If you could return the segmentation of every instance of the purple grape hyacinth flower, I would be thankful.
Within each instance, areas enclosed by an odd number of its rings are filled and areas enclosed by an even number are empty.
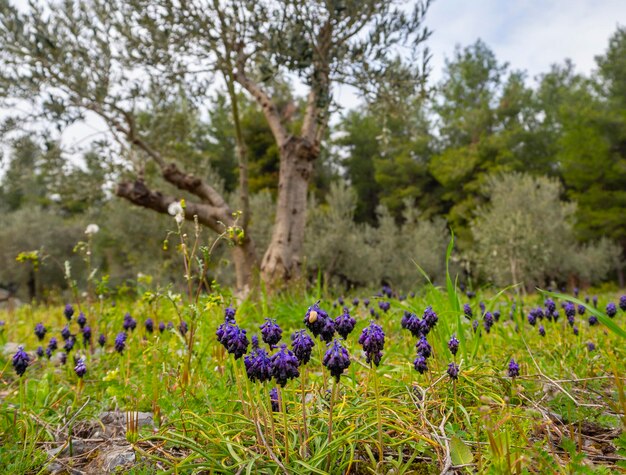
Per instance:
[[[556,310],[556,306],[555,302],[551,298],[547,298],[544,302],[544,305],[546,309],[546,314],[551,314]]]
[[[86,373],[87,369],[84,358],[80,358],[76,364],[74,370],[77,376],[82,379]]]
[[[487,333],[490,333],[490,331],[494,323],[493,314],[492,316],[491,312],[487,312],[484,314],[483,321],[483,325]]]
[[[159,332],[162,333],[164,332],[166,327],[165,326],[164,322],[160,322],[158,326]]]
[[[459,367],[456,363],[452,362],[448,365],[447,373],[451,379],[455,380],[458,379],[459,371]]]
[[[577,326],[575,324],[572,329],[574,334],[574,335],[578,336],[579,332],[579,330]]]
[[[586,345],[589,352],[595,351],[596,347],[594,343],[590,341],[586,343]]]
[[[53,352],[53,350],[49,347],[47,347],[45,351],[46,357],[49,359],[51,359]]]
[[[83,339],[83,343],[85,347],[91,342],[92,332],[92,331],[90,326],[85,326],[82,331]]]
[[[417,353],[418,354],[424,356],[425,358],[429,358],[431,356],[432,352],[432,348],[425,336],[422,335],[416,345]]]
[[[278,393],[277,388],[272,388],[269,393],[270,397],[272,412],[280,412],[279,401]]]
[[[226,322],[235,323],[236,308],[229,306],[225,309],[224,313],[225,315],[225,320]]]
[[[333,338],[335,331],[335,323],[333,319],[329,317],[327,317],[324,322],[324,324],[320,331],[320,339],[327,343],[329,343]]]
[[[577,308],[578,314],[582,316],[583,315],[585,314],[586,309],[584,305],[580,304],[579,304]]]
[[[617,314],[617,308],[615,304],[616,303],[610,302],[606,305],[606,312],[609,317],[612,318]]]
[[[98,342],[100,346],[100,347],[104,347],[104,346],[106,342],[106,338],[105,334],[102,333],[99,335]]]
[[[476,333],[478,329],[479,325],[479,324],[478,320],[473,320],[472,325],[473,331]]]
[[[66,341],[72,336],[68,326],[66,325],[61,331],[61,335],[64,341]]]
[[[67,320],[70,321],[74,313],[74,309],[72,305],[68,303],[65,307],[64,310],[64,315]]]
[[[151,334],[154,332],[154,321],[151,319],[153,318],[147,318],[145,321],[144,325],[147,332]]]
[[[40,342],[43,340],[47,331],[44,325],[40,322],[35,327],[34,332]]]
[[[319,300],[316,303],[309,307],[305,315],[304,322],[305,325],[313,335],[315,337],[319,336],[326,323],[326,321],[329,317],[326,311],[325,311],[319,307]]]
[[[349,355],[347,350],[341,345],[337,339],[335,339],[332,344],[329,344],[329,348],[326,352],[323,361],[324,366],[327,367],[333,377],[334,377],[338,383],[344,370],[348,368],[351,364]]]
[[[229,331],[226,338],[225,345],[224,345],[229,353],[233,354],[235,359],[241,358],[246,352],[249,345],[249,342],[246,335],[246,330],[240,328],[236,325],[234,325],[231,331]]]
[[[519,363],[518,365],[512,357],[511,359],[508,366],[508,376],[512,378],[518,377],[520,373],[520,368]]]
[[[369,326],[364,329],[358,341],[359,344],[361,344],[366,355],[366,360],[368,364],[372,363],[377,366],[379,365],[382,357],[382,351],[384,348],[385,338],[385,334],[382,328],[372,321]]]
[[[66,353],[70,353],[73,349],[75,342],[75,338],[72,336],[66,340],[64,347],[64,349]]]
[[[51,351],[55,351],[58,347],[58,342],[56,338],[51,336],[48,346],[49,349],[50,347]]]
[[[244,362],[248,378],[253,382],[257,381],[262,383],[271,379],[272,375],[272,362],[265,349],[257,348],[252,351],[250,355],[245,355]]]
[[[622,311],[626,312],[626,295],[622,295],[619,300],[619,306]]]
[[[82,312],[80,312],[78,316],[76,321],[81,329],[86,325],[87,321],[85,314]]]
[[[370,302],[369,298],[365,298],[364,300],[363,298],[363,303],[366,308],[369,306]]]
[[[595,308],[597,308],[598,300],[598,298],[595,294],[592,299],[593,304]]]
[[[20,345],[17,351],[14,355],[12,359],[12,364],[16,373],[20,378],[25,373],[26,369],[29,365],[30,359],[29,355],[24,351],[24,347]]]
[[[130,330],[133,331],[136,327],[137,323],[135,319],[128,313],[124,314],[123,329],[126,331]]]
[[[359,299],[355,297],[352,301],[353,306],[356,307],[359,305]]]
[[[463,308],[464,314],[467,319],[471,319],[473,315],[472,308],[471,310],[471,306],[469,303],[465,303],[463,306]]]
[[[414,361],[414,366],[415,370],[422,374],[428,370],[428,368],[427,359],[422,355],[420,354],[419,353]]]
[[[275,319],[266,318],[264,323],[260,325],[260,328],[263,341],[267,344],[272,348],[281,340],[283,331],[281,327],[277,324]]]
[[[187,334],[188,330],[188,323],[187,325],[186,321],[182,320],[179,325],[178,328],[179,331],[183,337]]]
[[[386,313],[390,308],[390,303],[387,301],[382,300],[384,301],[378,301],[378,305],[381,310]]]
[[[485,302],[481,301],[479,303],[479,306],[481,310],[481,314],[484,315],[486,310]]]
[[[36,353],[39,358],[42,358],[44,355],[44,350],[42,346],[38,346]]]
[[[117,352],[121,354],[124,350],[125,349],[127,336],[126,332],[121,332],[116,336],[114,345]]]
[[[300,365],[306,365],[310,360],[312,350],[314,346],[314,341],[308,334],[305,330],[300,330],[293,333],[291,338],[292,340],[292,349],[294,354],[299,361]]]
[[[574,287],[573,292],[574,295],[577,299],[579,295],[579,289],[578,287]]]
[[[419,337],[422,333],[422,321],[413,313],[405,311],[401,323],[402,328],[409,330],[414,337]]]
[[[539,333],[542,337],[545,337],[546,333],[545,329],[543,325],[539,325],[538,329]]]
[[[271,373],[277,384],[284,388],[289,379],[293,379],[299,376],[298,365],[299,367],[299,361],[292,351],[288,350],[286,344],[282,344],[280,350],[271,357]]]
[[[342,338],[346,339],[348,335],[352,332],[356,324],[356,320],[351,316],[347,307],[343,307],[343,313],[335,318],[334,323],[335,328],[337,332]]]
[[[428,306],[424,311],[422,319],[422,321],[427,323],[429,329],[430,329],[434,328],[438,321],[438,317],[437,315],[434,311],[431,306]]]
[[[454,334],[452,336],[448,342],[448,347],[452,355],[456,355],[458,351],[459,347],[459,341]]]
[[[64,352],[59,355],[59,361],[61,365],[65,365],[67,361],[67,353]]]
[[[591,315],[588,319],[588,322],[590,326],[595,326],[597,323],[598,325],[598,320],[596,316],[595,315]]]

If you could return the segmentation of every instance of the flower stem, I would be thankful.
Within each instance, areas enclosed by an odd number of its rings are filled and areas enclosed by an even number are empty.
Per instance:
[[[333,417],[334,401],[336,396],[337,384],[337,380],[333,378],[333,384],[332,388],[330,404],[329,409],[328,435],[328,452],[329,450],[327,461],[327,472],[330,468],[330,461],[331,463],[330,455],[331,451],[330,446],[332,440],[333,424]]]
[[[288,464],[289,462],[289,434],[288,430],[287,417],[285,397],[285,393],[282,387],[278,391],[279,396],[281,405],[281,409],[283,413],[284,436],[285,442],[285,463]]]
[[[301,384],[302,402],[302,410],[303,432],[303,445],[304,455],[308,457],[308,432],[306,418],[306,367],[303,367],[302,370]]]
[[[377,415],[378,442],[379,458],[379,462],[382,462],[383,458],[382,426],[381,408],[379,387],[377,374],[376,367],[372,363],[371,369],[373,376],[374,382],[376,403]]]

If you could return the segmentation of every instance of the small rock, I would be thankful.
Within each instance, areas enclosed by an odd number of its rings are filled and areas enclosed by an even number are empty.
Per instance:
[[[102,468],[107,473],[114,473],[118,467],[134,464],[135,460],[135,453],[129,446],[127,447],[117,448],[113,449],[102,455]]]

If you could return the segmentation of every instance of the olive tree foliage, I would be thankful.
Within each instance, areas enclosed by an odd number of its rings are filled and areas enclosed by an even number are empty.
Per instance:
[[[383,283],[391,284],[395,288],[406,290],[424,283],[424,272],[433,283],[442,282],[445,275],[445,252],[450,237],[445,220],[441,218],[430,220],[421,219],[418,211],[407,203],[403,223],[399,225],[388,210],[381,205],[378,209],[378,226],[353,222],[357,204],[355,191],[341,182],[332,185],[326,203],[312,207],[306,230],[305,253],[309,270],[313,272],[320,269],[326,281],[347,286],[377,286]]]
[[[188,0],[83,0],[30,4],[26,12],[21,13],[6,0],[0,0],[0,98],[30,102],[34,113],[13,121],[13,125],[35,117],[48,120],[62,127],[93,113],[105,121],[116,141],[120,157],[127,161],[129,173],[120,180],[116,194],[134,204],[162,213],[183,194],[188,194],[185,218],[198,221],[219,234],[227,227],[238,226],[233,207],[203,175],[189,174],[181,160],[174,160],[138,126],[138,115],[152,103],[169,102],[182,91],[199,105],[204,103],[215,81],[225,84],[232,102],[238,149],[239,175],[244,229],[248,221],[247,162],[237,108],[237,94],[242,90],[257,103],[272,133],[280,156],[278,193],[272,236],[260,267],[266,281],[285,280],[299,275],[306,217],[307,191],[332,109],[333,86],[343,83],[357,87],[364,95],[387,94],[417,86],[424,75],[414,55],[429,34],[422,24],[429,3],[416,0],[411,10],[400,0],[276,0]],[[232,257],[237,271],[237,285],[239,289],[249,286],[257,260],[254,242],[247,233],[235,238]],[[306,97],[297,113],[280,110],[275,93],[283,77],[297,78],[306,88]],[[164,180],[156,190],[150,180],[150,161]]]
[[[579,245],[576,241],[574,231],[576,204],[561,201],[562,187],[557,180],[544,177],[534,177],[520,172],[489,176],[485,192],[490,203],[479,208],[470,228],[474,239],[474,248],[470,255],[476,263],[478,273],[500,286],[521,283],[527,288],[544,285],[551,279],[562,279],[567,276],[577,276],[580,280],[590,282],[602,279],[612,269],[620,249],[606,239],[595,244]]]

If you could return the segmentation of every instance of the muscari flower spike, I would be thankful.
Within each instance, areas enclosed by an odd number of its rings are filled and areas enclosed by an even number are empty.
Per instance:
[[[464,314],[467,319],[471,319],[473,315],[472,308],[471,310],[471,306],[469,303],[465,303],[463,306],[463,308]]]
[[[582,316],[583,315],[585,314],[586,309],[584,305],[580,304],[579,304],[577,308],[578,314]]]
[[[82,312],[80,312],[78,317],[76,321],[81,329],[86,325],[87,321],[85,314]]]
[[[51,359],[53,352],[53,350],[49,347],[47,347],[45,351],[46,357],[49,359]]]
[[[17,351],[14,355],[12,361],[13,366],[18,376],[22,376],[25,372],[30,362],[30,358],[28,354],[24,351],[24,347],[20,345]]]
[[[368,298],[364,298],[366,299],[363,299],[363,303],[365,307],[368,307],[370,303],[370,300]]]
[[[67,353],[63,353],[65,352],[61,353],[60,353],[59,357],[59,361],[61,365],[65,365],[67,361]]]
[[[82,331],[84,345],[86,346],[90,343],[92,335],[92,331],[90,326],[85,326]]]
[[[357,307],[359,304],[359,299],[355,297],[352,301],[353,306]]]
[[[72,305],[67,303],[64,309],[64,315],[67,320],[70,321],[74,313],[74,309]]]
[[[545,329],[543,325],[539,325],[538,329],[539,333],[542,337],[545,337],[546,333]]]
[[[595,294],[592,299],[593,304],[595,308],[597,308],[598,300],[598,298]]]
[[[595,315],[591,315],[588,319],[588,322],[590,326],[595,326],[597,323],[598,325],[598,320],[596,316]]]
[[[280,350],[271,357],[271,373],[277,384],[284,388],[289,379],[293,379],[299,376],[298,365],[299,367],[299,361],[292,351],[288,350],[286,345],[282,343]]]
[[[260,327],[262,337],[263,341],[267,344],[272,348],[281,340],[283,329],[277,324],[275,319],[266,318],[264,323]]]
[[[609,317],[612,318],[617,314],[617,309],[616,305],[612,302],[611,302],[606,305],[606,312]]]
[[[479,325],[479,324],[478,320],[473,320],[472,325],[473,331],[476,332],[477,332]]]
[[[257,381],[262,383],[271,379],[272,375],[272,362],[266,351],[261,348],[256,348],[248,355],[244,356],[244,362],[248,378],[253,382]]]
[[[556,305],[554,301],[550,298],[546,298],[544,302],[544,305],[546,309],[546,313],[548,314],[552,314],[556,309]]]
[[[149,318],[145,321],[144,325],[147,332],[151,334],[154,330],[154,321],[150,318]]]
[[[512,378],[517,377],[519,376],[520,372],[520,368],[519,363],[518,365],[512,357],[508,365],[508,376]]]
[[[277,388],[272,388],[269,393],[270,397],[272,412],[278,412],[280,411],[278,394]]]
[[[320,337],[324,342],[329,343],[333,338],[335,331],[335,323],[333,319],[329,317],[327,317],[324,322],[324,324],[320,332]]]
[[[104,347],[104,346],[106,342],[106,338],[105,334],[101,333],[99,336],[98,341],[98,345],[99,343],[100,347]]]
[[[626,295],[622,295],[619,300],[619,306],[622,311],[626,312]]]
[[[589,352],[595,351],[596,347],[594,343],[590,341],[586,343],[587,348]]]
[[[573,331],[574,335],[578,336],[577,335],[579,334],[579,330],[577,326],[575,324],[573,327]]]
[[[136,327],[137,323],[135,319],[128,313],[124,314],[123,329],[126,331],[130,330],[133,331]]]
[[[87,370],[87,369],[84,358],[79,358],[79,359],[75,366],[74,370],[77,376],[82,379],[85,374],[86,374]]]
[[[579,289],[578,287],[574,287],[573,292],[574,295],[577,299],[579,294]]]
[[[415,370],[422,374],[428,370],[428,368],[427,359],[422,355],[420,354],[419,353],[414,361],[414,366]]]
[[[185,320],[181,321],[178,327],[178,329],[182,336],[184,337],[188,331],[188,325]]]
[[[423,316],[423,320],[421,320],[427,324],[429,329],[430,329],[434,328],[438,321],[438,317],[436,313],[434,311],[431,306],[428,306],[424,311]]]
[[[432,348],[426,338],[422,335],[416,345],[417,353],[418,354],[424,356],[425,358],[429,358],[431,356],[432,352]]]
[[[498,322],[500,320],[501,312],[498,310],[497,310],[493,312],[493,316],[495,321]]]
[[[348,308],[344,306],[342,314],[335,318],[334,323],[335,329],[342,338],[346,339],[348,335],[352,332],[355,326],[356,322],[354,318],[350,316]]]
[[[489,333],[494,323],[494,319],[492,314],[490,313],[492,312],[486,312],[483,317],[483,325],[487,333]]]
[[[55,351],[58,347],[58,342],[56,338],[54,337],[52,337],[49,342],[48,347],[51,351]]]
[[[234,355],[235,359],[241,358],[246,352],[249,345],[249,342],[246,335],[246,330],[240,328],[236,325],[234,325],[232,330],[228,332],[226,341],[225,346],[228,352]]]
[[[66,341],[72,336],[70,331],[67,325],[61,330],[61,335],[64,341]]]
[[[75,339],[73,336],[67,339],[64,346],[64,349],[66,353],[70,353],[73,349],[75,343]]]
[[[304,318],[304,324],[315,337],[319,336],[328,318],[328,314],[324,310],[319,307],[319,300],[314,305],[310,306],[307,311]]]
[[[422,322],[416,314],[406,311],[405,310],[401,323],[402,328],[409,330],[414,337],[419,337],[422,333]],[[426,323],[426,328],[429,325]]]
[[[479,303],[479,306],[481,310],[481,314],[484,315],[486,310],[485,302],[481,301]]]
[[[335,377],[338,383],[344,370],[350,366],[350,358],[347,350],[341,345],[337,339],[335,339],[332,344],[327,345],[329,346],[323,359],[323,363],[329,370],[332,376]]]
[[[116,336],[114,346],[116,351],[121,354],[124,350],[126,345],[127,334],[125,332],[121,332]]]
[[[390,303],[386,301],[379,301],[378,304],[379,308],[384,312],[386,313],[390,308]]]
[[[460,341],[455,337],[457,336],[453,335],[448,342],[448,347],[452,355],[456,355],[458,351]]]
[[[456,363],[452,362],[448,365],[447,373],[451,379],[455,380],[458,379],[459,371],[459,367]]]
[[[235,323],[236,308],[229,306],[225,309],[224,313],[225,315],[225,321],[228,322]]]
[[[294,354],[299,361],[301,365],[307,364],[310,360],[311,355],[314,345],[314,341],[308,334],[305,330],[299,330],[292,334],[292,350]]]
[[[38,323],[35,327],[34,332],[37,337],[39,341],[42,341],[47,331],[43,324],[42,323]]]
[[[361,344],[366,355],[366,360],[368,364],[372,363],[377,366],[379,365],[382,357],[382,351],[384,348],[385,338],[385,334],[382,328],[372,321],[369,326],[364,329],[358,341],[359,344]]]
[[[39,358],[42,358],[44,355],[44,350],[42,346],[38,346],[36,353]]]
[[[337,300],[338,305],[343,306],[344,304],[344,300],[342,296],[340,296]]]
[[[158,326],[159,332],[162,333],[164,332],[166,327],[165,328],[165,324],[164,322],[160,322]]]

